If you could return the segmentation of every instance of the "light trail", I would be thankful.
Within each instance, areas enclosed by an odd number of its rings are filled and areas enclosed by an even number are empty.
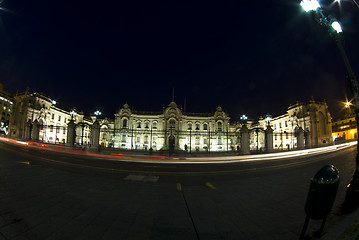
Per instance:
[[[300,158],[323,154],[338,151],[352,146],[357,144],[357,141],[353,142],[330,146],[302,150],[298,150],[283,152],[262,154],[248,155],[228,156],[208,157],[210,156],[198,157],[171,157],[156,155],[148,155],[138,154],[140,155],[122,153],[106,154],[95,153],[88,149],[77,149],[73,147],[25,141],[21,141],[2,137],[0,137],[0,141],[8,142],[17,145],[38,149],[63,153],[84,156],[96,157],[97,159],[104,160],[130,162],[153,163],[157,164],[161,163],[166,164],[215,164],[232,163],[256,161],[270,161],[283,159]]]

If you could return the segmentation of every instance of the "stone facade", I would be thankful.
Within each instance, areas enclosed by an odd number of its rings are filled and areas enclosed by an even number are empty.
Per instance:
[[[197,152],[239,151],[246,154],[252,151],[264,151],[268,152],[318,146],[331,143],[331,117],[326,103],[312,100],[302,103],[298,102],[287,109],[287,113],[273,118],[268,116],[264,119],[252,120],[231,123],[228,115],[219,106],[214,113],[188,113],[179,108],[176,103],[172,102],[160,112],[144,112],[132,110],[127,103],[114,114],[114,119],[98,118],[94,115],[89,116],[73,111],[66,111],[55,106],[54,101],[42,94],[25,92],[14,96],[14,105],[10,120],[10,136],[16,138],[47,142],[56,144],[101,146],[128,150],[158,150]]]
[[[11,111],[13,104],[13,95],[3,90],[3,86],[4,85],[0,84],[0,133],[7,134],[8,134],[8,129],[10,118]]]

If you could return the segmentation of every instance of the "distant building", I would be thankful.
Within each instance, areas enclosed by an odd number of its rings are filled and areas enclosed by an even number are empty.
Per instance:
[[[350,107],[349,103],[347,106],[346,104],[345,112],[343,118],[339,120],[332,123],[332,133],[333,141],[339,141],[351,140],[355,140],[358,138],[357,133],[357,128],[354,109]]]
[[[75,123],[80,125],[76,130],[77,132],[77,143],[84,144],[88,144],[90,141],[90,126],[92,123],[92,118],[86,118],[83,114],[74,112],[76,111],[69,112],[56,107],[54,101],[46,95],[39,93],[34,93],[25,92],[14,95],[14,105],[10,120],[10,136],[16,138],[30,139],[32,134],[34,123],[36,123],[40,126],[38,135],[36,140],[52,143],[65,143],[67,138],[67,126],[70,120],[74,119]]]
[[[57,107],[52,99],[44,94],[24,92],[14,95],[14,104],[10,120],[10,137],[29,139],[57,144],[101,146],[127,150],[162,150],[192,152],[199,152],[244,151],[244,152],[255,151],[284,150],[325,145],[332,142],[331,117],[326,103],[312,100],[303,103],[299,103],[289,106],[287,113],[273,118],[261,118],[257,120],[248,120],[231,123],[230,118],[221,107],[217,107],[216,111],[211,113],[186,113],[173,101],[159,112],[146,112],[132,110],[127,103],[114,115],[115,119],[99,118],[95,116],[86,116],[82,113],[64,110]]]
[[[115,115],[115,129],[113,136],[113,143],[115,148],[131,149],[154,150],[168,149],[189,151],[224,151],[228,150],[230,144],[228,134],[230,130],[229,117],[219,106],[214,113],[186,113],[179,109],[175,102],[171,102],[162,112],[146,112],[132,111],[126,103]],[[100,142],[105,146],[108,145],[108,137],[101,137],[106,140]],[[107,130],[102,133],[107,135]]]
[[[9,123],[11,112],[11,111],[13,104],[13,95],[3,90],[3,86],[4,85],[0,84],[0,133],[6,134],[7,136],[8,132]]]

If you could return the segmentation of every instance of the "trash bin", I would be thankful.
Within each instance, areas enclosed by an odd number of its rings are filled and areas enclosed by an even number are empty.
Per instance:
[[[308,217],[315,220],[324,219],[330,212],[334,202],[336,195],[339,183],[339,171],[335,166],[331,165],[326,165],[318,171],[315,175],[311,180],[310,188],[305,206],[305,211]]]
[[[310,187],[305,206],[306,217],[302,231],[299,239],[303,240],[305,236],[305,233],[309,223],[309,219],[320,220],[318,219],[323,219],[320,229],[313,235],[319,239],[323,234],[324,227],[327,217],[330,212],[334,202],[336,195],[339,183],[339,171],[335,166],[331,165],[326,165],[319,170],[311,180]]]

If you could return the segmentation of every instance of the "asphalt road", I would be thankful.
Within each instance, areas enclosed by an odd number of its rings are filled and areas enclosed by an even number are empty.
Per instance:
[[[341,179],[335,205],[326,225],[327,232],[339,221],[340,205],[344,200],[346,184],[350,181],[354,168],[355,147],[337,152],[308,158],[226,164],[184,164],[176,165],[150,164],[112,161],[52,152],[0,143],[0,239],[148,239],[298,239],[305,218],[304,207],[311,177],[324,165],[333,164],[339,169]],[[319,228],[320,221],[310,221],[309,234]]]

